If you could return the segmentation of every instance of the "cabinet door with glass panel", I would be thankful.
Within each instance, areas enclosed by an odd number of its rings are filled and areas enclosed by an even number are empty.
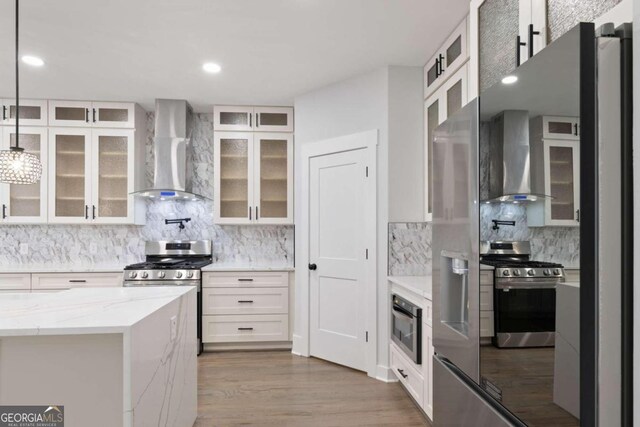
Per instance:
[[[469,59],[468,50],[468,18],[465,18],[458,26],[441,47],[430,59],[424,67],[424,95],[426,99],[442,84],[446,81]]]
[[[62,126],[108,128],[135,128],[135,116],[136,104],[132,103],[102,102],[78,101],[58,101],[54,100],[48,102],[49,108],[49,126]]]
[[[92,166],[91,157],[91,130],[78,128],[49,128],[49,166],[48,217],[50,223],[89,223],[92,214],[91,204],[92,200],[91,189],[91,170]]]
[[[579,141],[544,140],[544,158],[545,192],[553,198],[545,200],[545,225],[566,226],[579,226],[580,220],[580,154]]]
[[[433,137],[435,129],[450,116],[467,104],[468,100],[468,64],[466,64],[455,73],[436,91],[424,103],[425,147],[425,221],[431,221],[435,203],[444,203],[443,200],[433,200],[434,168],[444,166],[442,165],[432,165],[433,151]]]
[[[252,132],[215,132],[214,137],[214,174],[215,178],[214,191],[214,210],[215,222],[221,224],[248,224],[254,222],[255,218],[253,195],[254,182],[253,169],[254,136]]]
[[[254,131],[265,132],[293,132],[294,128],[293,117],[293,108],[289,107],[254,107],[255,122]]]
[[[19,145],[27,152],[35,155],[40,158],[43,170],[41,179],[37,183],[29,184],[0,184],[0,198],[1,210],[0,223],[47,223],[47,152],[48,146],[47,141],[48,137],[46,127],[24,127],[20,126]],[[15,127],[5,127],[0,138],[0,145],[4,151],[15,145],[16,141]]]
[[[293,222],[293,133],[254,133],[254,149],[255,157],[254,168],[255,174],[254,191],[255,219],[258,223],[281,224],[289,224]]]
[[[252,131],[254,127],[253,106],[214,106],[214,131],[240,131]]]
[[[47,102],[46,100],[26,100],[20,99],[20,126],[46,126],[48,122],[47,117],[48,117]],[[16,113],[17,109],[15,99],[5,99],[1,101],[1,117],[0,124],[14,126],[16,125]]]
[[[92,200],[90,206],[90,219],[95,223],[133,223],[134,198],[131,194],[134,190],[134,157],[135,153],[134,146],[134,130],[106,129],[94,129],[92,133],[91,156],[91,172]]]

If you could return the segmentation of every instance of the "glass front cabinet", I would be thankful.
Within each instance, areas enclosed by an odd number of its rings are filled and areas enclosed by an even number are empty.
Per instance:
[[[444,203],[444,201],[433,201],[434,168],[442,165],[432,165],[433,153],[433,142],[434,130],[450,116],[467,104],[468,100],[468,64],[465,64],[444,83],[426,100],[424,105],[425,147],[424,151],[425,159],[425,220],[431,222],[434,210],[434,204]]]
[[[19,145],[27,152],[35,155],[41,159],[44,179],[36,183],[27,185],[17,184],[0,184],[0,223],[45,223],[47,219],[47,187],[46,183],[48,139],[46,127],[20,127]],[[10,146],[15,146],[16,133],[15,128],[8,126],[3,128],[0,137],[0,145],[2,150],[8,150]]]
[[[215,186],[214,191],[215,209],[215,222],[219,224],[293,224],[293,133],[225,132],[216,132],[214,139],[214,162]]]
[[[462,66],[469,59],[468,52],[468,18],[465,18],[458,26],[441,47],[426,64],[424,68],[424,97],[428,98]]]
[[[136,190],[136,166],[144,163],[136,149],[134,130],[62,128],[50,128],[49,136],[49,223],[135,224],[144,223],[143,202],[130,194]]]
[[[242,132],[246,131],[261,132],[293,132],[294,125],[293,120],[293,108],[289,107],[270,107],[236,106],[214,106],[214,132],[223,131]]]

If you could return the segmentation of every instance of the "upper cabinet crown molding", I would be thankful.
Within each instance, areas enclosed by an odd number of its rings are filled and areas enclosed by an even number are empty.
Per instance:
[[[293,107],[270,107],[248,106],[214,106],[214,131],[251,132],[293,132],[294,128]]]
[[[144,115],[144,111],[140,107],[133,103],[105,102],[79,101],[53,100],[48,102],[49,108],[49,126],[64,127],[76,127],[117,128],[132,129],[136,127],[136,115],[140,114]]]
[[[427,98],[455,73],[460,67],[468,61],[469,57],[469,51],[468,47],[469,43],[468,33],[469,27],[469,19],[468,15],[457,27],[437,51],[429,60],[424,67],[424,98]]]

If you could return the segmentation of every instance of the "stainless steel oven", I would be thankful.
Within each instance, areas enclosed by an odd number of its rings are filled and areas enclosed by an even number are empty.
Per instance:
[[[412,360],[417,364],[421,364],[422,332],[422,309],[416,305],[399,296],[394,294],[392,297],[392,303],[391,312],[392,316],[391,339]]]

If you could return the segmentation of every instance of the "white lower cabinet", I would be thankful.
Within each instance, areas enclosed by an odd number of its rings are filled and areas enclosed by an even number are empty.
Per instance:
[[[494,270],[485,270],[480,272],[480,338],[491,338],[494,334],[494,306],[493,308],[494,297],[493,293],[494,289],[493,284]]]
[[[202,304],[203,344],[245,344],[249,346],[258,343],[290,342],[289,295],[289,274],[285,272],[243,272],[207,272],[203,274]]]
[[[75,288],[115,287],[121,287],[123,279],[122,273],[100,273],[92,272],[90,273],[35,273],[31,275],[31,287],[32,291],[50,290],[61,290]]]
[[[31,275],[27,273],[28,274],[18,274],[4,273],[0,275],[0,290],[5,291],[12,292],[10,291],[28,292],[31,288]]]
[[[414,363],[404,355],[400,349],[393,343],[390,344],[390,362],[391,368],[396,376],[416,402],[420,403],[423,402],[424,388],[425,379]]]

